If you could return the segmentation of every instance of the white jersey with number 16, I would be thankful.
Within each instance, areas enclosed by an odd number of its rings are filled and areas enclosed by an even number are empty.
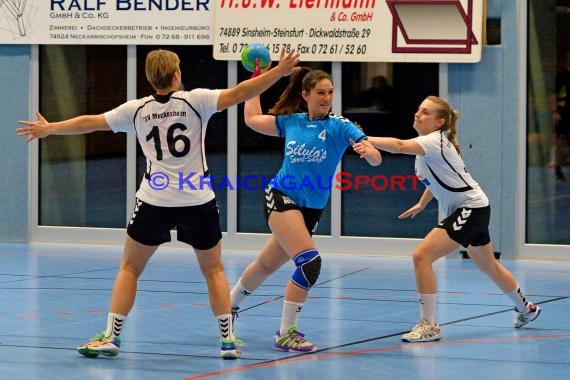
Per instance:
[[[212,200],[215,196],[213,191],[209,185],[208,168],[205,156],[204,143],[208,121],[217,110],[217,101],[221,90],[197,89],[190,91],[179,91],[166,95],[153,95],[127,102],[104,114],[107,122],[114,132],[136,132],[138,141],[146,158],[147,165],[144,177],[136,196],[143,201],[152,205],[166,207],[178,207],[200,205]]]

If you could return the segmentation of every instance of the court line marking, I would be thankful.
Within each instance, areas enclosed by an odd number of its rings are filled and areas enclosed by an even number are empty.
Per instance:
[[[409,331],[408,330],[363,340],[356,341],[321,349],[309,354],[298,354],[284,358],[268,360],[260,358],[251,358],[243,357],[239,359],[242,361],[261,361],[261,362],[218,372],[207,373],[185,378],[182,380],[190,380],[204,378],[232,372],[242,371],[284,363],[294,362],[339,356],[358,355],[364,353],[369,353],[394,350],[401,348],[424,347],[458,344],[491,342],[503,340],[522,339],[543,339],[561,337],[570,337],[570,334],[560,334],[525,337],[499,338],[481,339],[483,340],[448,341],[432,343],[411,344],[389,347],[359,350],[342,353],[332,353],[321,355],[317,354],[328,351],[397,336]],[[202,358],[209,359],[220,360],[219,356],[173,353],[167,353],[143,351],[127,351],[121,350],[122,355],[134,354],[135,355],[150,355],[172,357]],[[76,351],[75,349],[64,347],[37,345],[13,344],[7,344],[0,342],[0,347],[43,349],[69,351]],[[512,311],[512,307],[507,309],[452,321],[440,324],[443,326],[467,321]],[[553,299],[535,303],[538,305],[557,301],[570,298],[570,297],[558,297]]]
[[[341,345],[320,349],[309,355],[313,356],[319,353],[350,346],[400,335],[408,331],[401,332],[364,340],[352,342]],[[124,354],[136,354],[149,355],[168,356],[191,357],[201,357],[206,358],[219,359],[219,357],[210,355],[192,355],[165,353],[129,351],[120,351]],[[0,343],[1,347],[52,349],[75,351],[74,349],[49,346],[23,345],[5,344]],[[442,326],[453,324],[511,311],[512,307],[508,309],[476,316],[466,318],[459,320],[442,323]],[[327,280],[316,284],[315,287],[370,269],[372,267],[368,266]],[[308,354],[300,354],[285,358],[266,361],[267,362],[256,363],[256,365],[260,365],[264,363],[274,363],[278,364],[283,361],[292,361],[299,357],[306,357]],[[282,295],[272,299],[252,306],[242,310],[243,311],[283,298]],[[555,298],[535,303],[536,305],[570,298],[565,296]],[[65,276],[65,274],[59,275],[48,275],[39,277],[54,277]],[[265,359],[245,358],[241,358],[241,360],[263,360]],[[107,270],[105,269],[98,269],[92,271]],[[345,356],[351,353],[344,353]],[[426,346],[425,342],[422,346]],[[491,305],[494,306],[501,306],[499,305]],[[193,377],[187,379],[193,379]]]
[[[517,337],[501,337],[485,339],[473,339],[454,341],[448,341],[431,343],[427,342],[419,344],[410,344],[359,350],[339,353],[327,353],[322,355],[312,354],[305,354],[300,357],[297,356],[284,359],[280,359],[243,366],[189,377],[184,378],[183,380],[193,380],[239,372],[260,368],[285,364],[338,357],[359,355],[373,353],[412,349],[431,347],[452,346],[474,344],[502,342],[528,340],[570,338],[570,334],[554,334],[552,335],[540,335]]]
[[[61,278],[65,279],[68,278],[73,278],[78,274],[83,274],[99,272],[103,271],[116,270],[116,267],[110,267],[106,268],[103,268],[74,272],[63,273],[59,274],[39,275],[35,274],[31,275],[27,274],[14,274],[0,273],[1,276],[6,276],[17,277],[14,279],[4,281],[0,281],[0,284],[4,284],[20,282],[32,280],[42,279]],[[78,277],[81,278],[91,279],[92,278],[86,277]],[[27,289],[26,287],[22,289]]]
[[[182,380],[193,380],[232,373],[245,371],[260,368],[290,363],[329,358],[356,355],[379,352],[401,350],[420,347],[430,347],[452,345],[460,345],[478,343],[488,343],[504,341],[535,339],[553,339],[570,337],[570,334],[538,335],[534,336],[493,338],[485,339],[474,339],[455,341],[447,341],[430,343],[414,344],[409,344],[386,347],[381,347],[373,349],[365,349],[339,353],[331,353],[319,354],[328,351],[398,336],[407,332],[408,330],[368,339],[356,341],[320,349],[312,353],[306,354],[298,354],[285,358],[272,360],[198,375],[184,378]],[[441,326],[449,325],[512,311],[512,307],[504,310],[478,315],[444,323]],[[569,298],[570,297],[563,296],[535,303],[538,305],[557,301]]]
[[[316,283],[312,288],[315,288],[327,283],[346,277],[365,271],[372,268],[372,266],[368,266],[363,268],[337,276],[321,282]],[[258,303],[246,308],[241,309],[237,314],[238,314],[244,311],[250,310],[259,306],[261,306],[284,298],[284,295],[280,295],[271,299]]]

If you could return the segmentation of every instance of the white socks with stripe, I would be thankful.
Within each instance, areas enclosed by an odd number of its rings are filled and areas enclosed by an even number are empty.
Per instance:
[[[435,322],[436,295],[437,294],[424,294],[418,293],[418,301],[420,304],[420,319],[424,319],[433,325]]]
[[[124,321],[126,318],[126,316],[120,314],[112,313],[108,313],[108,317],[107,328],[105,334],[106,337],[114,338],[119,336],[123,326]]]
[[[528,302],[525,297],[518,284],[517,282],[516,289],[508,293],[506,293],[506,295],[514,304],[517,311],[522,312],[527,312],[530,310],[528,306]]]
[[[283,306],[281,323],[280,330],[280,335],[286,333],[289,329],[293,327],[297,327],[298,317],[303,307],[303,303],[292,302],[288,301],[284,301]]]
[[[230,314],[222,314],[215,317],[217,318],[220,333],[220,337],[222,341],[223,340],[233,339],[232,332],[232,315]]]
[[[238,307],[240,305],[244,298],[252,294],[253,291],[251,291],[247,289],[242,285],[241,280],[241,276],[237,283],[232,289],[230,293],[231,303],[232,308]]]

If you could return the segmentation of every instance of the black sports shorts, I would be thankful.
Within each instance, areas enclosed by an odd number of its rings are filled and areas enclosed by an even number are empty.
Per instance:
[[[300,207],[289,197],[279,190],[269,187],[265,188],[265,196],[263,206],[265,217],[267,222],[270,214],[274,211],[279,212],[283,212],[289,210],[299,210],[304,218],[305,225],[310,234],[312,235],[316,232],[323,210],[319,209]]]
[[[490,219],[490,206],[478,208],[470,208],[464,207],[458,209],[438,224],[436,228],[441,228],[446,230],[451,239],[457,242],[466,248],[470,245],[475,246],[484,246],[490,242],[490,237],[488,228]]]
[[[163,207],[151,205],[142,201],[137,198],[135,207],[127,229],[127,234],[136,241],[145,245],[154,246],[171,241],[170,230],[176,227],[177,233],[177,240],[188,244],[197,249],[204,250],[212,248],[221,240],[222,236],[219,219],[219,213],[216,198],[202,205],[181,207]]]

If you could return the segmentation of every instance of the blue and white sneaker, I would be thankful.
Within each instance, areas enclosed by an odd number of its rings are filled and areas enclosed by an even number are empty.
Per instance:
[[[529,311],[524,312],[520,312],[515,308],[514,310],[515,314],[515,318],[513,324],[515,328],[519,328],[524,326],[528,323],[535,320],[541,313],[541,308],[531,303],[529,303]]]
[[[234,338],[232,339],[226,339],[221,341],[220,357],[224,359],[236,359],[240,357],[241,353],[237,340]]]

